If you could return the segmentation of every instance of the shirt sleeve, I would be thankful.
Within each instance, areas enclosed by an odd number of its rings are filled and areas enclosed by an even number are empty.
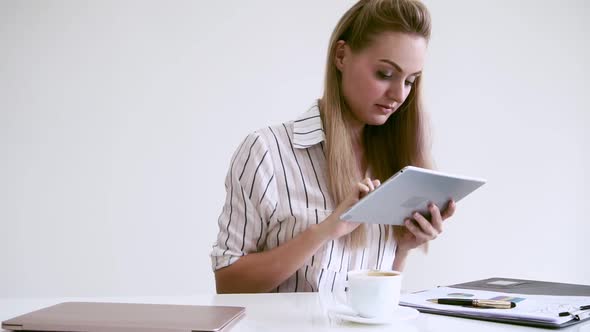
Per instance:
[[[212,267],[214,271],[233,264],[241,257],[250,253],[261,251],[264,247],[269,223],[276,209],[276,185],[270,149],[261,134],[254,133],[247,136],[232,157],[229,169],[225,180],[226,198],[218,222],[219,229],[216,240],[211,253]]]

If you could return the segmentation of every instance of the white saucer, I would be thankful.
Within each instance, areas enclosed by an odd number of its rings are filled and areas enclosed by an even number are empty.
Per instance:
[[[357,314],[350,309],[346,308],[347,309],[339,308],[336,310],[331,310],[329,313],[332,317],[351,322],[366,324],[379,325],[386,324],[390,324],[397,321],[403,321],[413,319],[419,316],[419,311],[413,308],[405,307],[401,306],[396,309],[389,315],[384,317],[380,317],[368,318],[362,317]]]

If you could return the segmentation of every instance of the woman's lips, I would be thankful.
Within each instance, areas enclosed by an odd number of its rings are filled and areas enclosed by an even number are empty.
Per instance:
[[[385,114],[391,113],[393,110],[393,108],[389,106],[380,104],[376,104],[377,107]]]

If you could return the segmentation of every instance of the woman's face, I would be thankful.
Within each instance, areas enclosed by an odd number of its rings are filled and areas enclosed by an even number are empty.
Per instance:
[[[395,32],[385,32],[376,36],[369,46],[359,51],[353,52],[345,42],[340,41],[337,46],[335,63],[342,75],[341,89],[346,103],[354,118],[352,120],[361,124],[376,125],[382,125],[403,103],[409,94],[416,79],[422,71],[428,43],[424,37],[414,34]]]

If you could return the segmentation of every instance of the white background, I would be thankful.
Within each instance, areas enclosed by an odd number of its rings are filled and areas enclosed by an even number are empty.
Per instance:
[[[329,36],[338,19],[354,0],[256,1],[30,1],[2,0],[0,10],[0,297],[174,295],[215,292],[208,254],[216,234],[217,220],[224,197],[224,179],[231,155],[246,134],[258,128],[293,119],[321,95],[326,50]],[[414,252],[406,270],[404,289],[411,290],[495,276],[514,277],[590,284],[590,265],[586,260],[590,231],[589,146],[590,117],[588,113],[590,8],[585,1],[519,0],[428,0],[435,24],[425,72],[426,104],[432,118],[435,158],[439,170],[487,178],[489,183],[459,204],[457,213],[427,254]]]

